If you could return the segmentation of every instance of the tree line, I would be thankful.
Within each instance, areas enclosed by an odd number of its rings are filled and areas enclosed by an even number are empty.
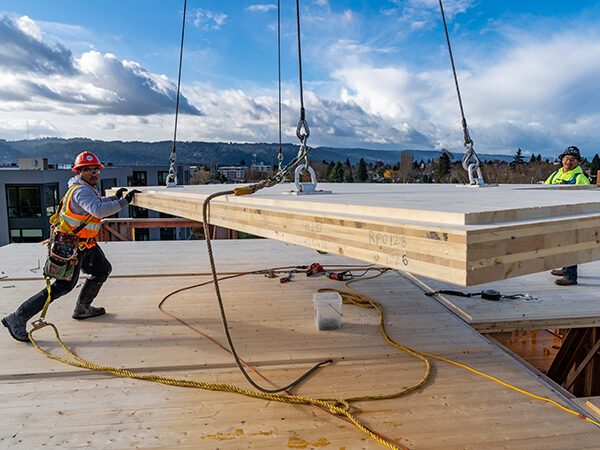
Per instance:
[[[393,164],[385,164],[381,161],[366,163],[362,157],[357,164],[351,164],[348,158],[344,161],[310,161],[310,165],[314,170],[319,182],[350,183],[378,182],[383,183],[450,183],[463,184],[469,182],[467,171],[462,167],[462,161],[455,161],[449,152],[443,149],[438,158],[415,160],[410,151],[403,152],[399,161]],[[519,147],[511,161],[493,160],[482,161],[480,166],[484,179],[487,183],[502,184],[528,184],[544,182],[550,175],[560,167],[560,162],[542,158],[540,154],[532,154],[528,161]],[[597,153],[590,162],[584,157],[580,165],[592,183],[596,183],[597,174],[600,169],[600,158]],[[272,166],[271,172],[255,172],[248,169],[246,182],[253,182],[272,176],[278,167]],[[210,182],[212,177],[206,168],[200,177],[198,173],[191,183],[203,183]],[[293,181],[294,173],[288,174],[287,181]],[[219,173],[218,182],[228,181]],[[303,181],[309,181],[307,173]]]
[[[335,182],[385,182],[408,183],[469,183],[468,174],[462,165],[462,161],[454,161],[449,152],[442,150],[438,158],[418,161],[413,159],[411,153],[407,151],[402,154],[401,160],[394,164],[372,163],[366,163],[362,158],[357,165],[350,165],[348,160],[344,163],[338,162],[310,162],[320,181]],[[542,159],[541,154],[532,154],[528,160],[523,156],[523,151],[519,148],[510,162],[498,160],[482,161],[480,165],[484,179],[488,183],[515,184],[526,184],[543,182],[555,171],[560,167],[560,162],[547,159]],[[600,157],[597,153],[590,162],[584,157],[580,164],[584,172],[592,183],[596,183],[597,174],[600,169]]]

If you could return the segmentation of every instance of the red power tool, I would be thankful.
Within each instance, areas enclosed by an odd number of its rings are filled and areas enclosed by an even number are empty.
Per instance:
[[[323,266],[317,263],[313,263],[308,269],[306,272],[307,277],[311,276],[324,271],[324,270]]]
[[[342,271],[344,272],[334,273],[327,273],[327,275],[330,279],[339,281],[343,281],[349,279],[348,271]]]

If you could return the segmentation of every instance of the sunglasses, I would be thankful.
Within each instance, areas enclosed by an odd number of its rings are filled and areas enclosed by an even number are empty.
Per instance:
[[[578,161],[578,159],[573,157],[566,156],[562,158],[564,159],[562,160],[565,160],[573,162]]]

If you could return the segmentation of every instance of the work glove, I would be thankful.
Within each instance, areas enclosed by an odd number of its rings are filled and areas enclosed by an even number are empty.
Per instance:
[[[115,196],[118,198],[116,199],[121,199],[123,197],[124,193],[128,191],[128,189],[126,188],[121,188],[116,191]]]
[[[141,191],[135,189],[133,190],[128,192],[125,198],[129,204],[131,203],[136,193],[141,193]]]

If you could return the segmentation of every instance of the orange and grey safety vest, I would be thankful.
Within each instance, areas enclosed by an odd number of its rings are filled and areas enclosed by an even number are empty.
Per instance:
[[[68,234],[75,234],[81,239],[80,243],[86,248],[90,248],[94,246],[95,242],[94,238],[98,235],[101,225],[101,219],[93,216],[91,214],[83,215],[74,213],[71,204],[73,195],[76,190],[82,188],[87,188],[85,185],[79,184],[70,187],[60,203],[59,211],[50,218],[50,223],[54,226],[56,226],[58,231]]]

